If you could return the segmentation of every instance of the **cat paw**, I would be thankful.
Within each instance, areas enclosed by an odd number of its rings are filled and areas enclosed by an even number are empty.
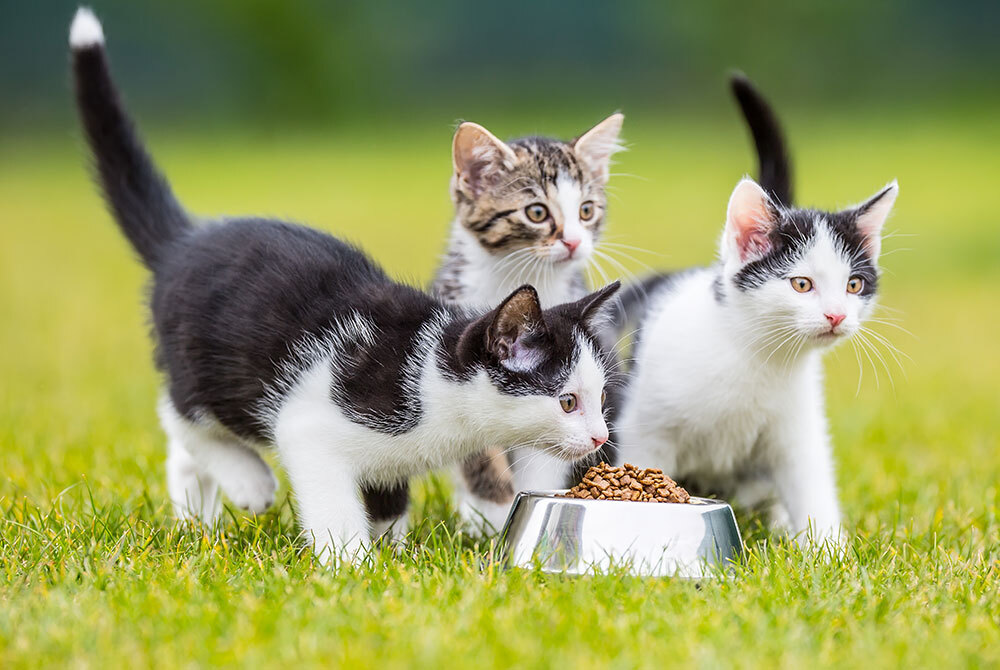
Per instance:
[[[277,487],[277,481],[269,466],[261,459],[248,459],[233,469],[220,484],[227,497],[234,506],[255,514],[263,513],[273,504]]]
[[[364,563],[367,553],[364,543],[356,537],[346,542],[334,542],[329,540],[314,543],[313,550],[316,557],[325,567],[334,570],[343,565],[351,565],[358,566]]]
[[[510,503],[497,503],[477,498],[473,499],[467,498],[461,502],[459,509],[460,515],[467,527],[486,536],[498,533],[503,529],[511,507]]]
[[[372,521],[371,539],[375,541],[381,540],[391,542],[400,542],[405,538],[409,530],[409,521],[407,515],[396,518],[376,521]]]

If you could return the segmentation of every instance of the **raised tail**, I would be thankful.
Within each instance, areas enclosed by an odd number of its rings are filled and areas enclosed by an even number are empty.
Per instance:
[[[793,202],[791,179],[792,168],[783,132],[775,114],[769,104],[744,74],[736,73],[730,77],[731,89],[740,107],[755,143],[759,161],[758,180],[762,188],[767,192],[781,205],[790,206]]]
[[[147,267],[155,268],[165,248],[192,227],[191,220],[176,200],[166,180],[159,172],[144,147],[121,103],[117,90],[112,80],[105,51],[103,30],[99,21],[89,9],[81,7],[73,19],[69,38],[78,110],[95,162],[105,200],[123,233],[138,253]]]

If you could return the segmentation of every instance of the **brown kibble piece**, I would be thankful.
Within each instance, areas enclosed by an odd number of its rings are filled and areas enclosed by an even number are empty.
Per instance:
[[[690,501],[690,495],[673,480],[657,468],[640,469],[631,464],[615,467],[602,463],[590,468],[584,476],[581,482],[569,490],[564,496],[569,498],[608,500],[661,502],[686,503]]]

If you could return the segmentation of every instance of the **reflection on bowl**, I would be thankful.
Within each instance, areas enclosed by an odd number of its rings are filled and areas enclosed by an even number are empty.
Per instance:
[[[538,565],[545,571],[580,575],[627,564],[630,573],[645,576],[673,576],[698,579],[718,574],[718,566],[725,566],[738,559],[742,550],[742,543],[731,506],[721,501],[696,498],[685,504],[576,499],[557,496],[565,491],[536,491],[518,493],[502,533],[503,562],[509,567],[527,567]]]

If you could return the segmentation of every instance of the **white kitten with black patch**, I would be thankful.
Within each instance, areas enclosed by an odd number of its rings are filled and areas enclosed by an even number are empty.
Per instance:
[[[779,206],[751,179],[742,180],[732,194],[719,250],[720,261],[713,267],[654,278],[633,289],[626,301],[634,307],[645,304],[639,337],[634,354],[634,372],[618,424],[622,453],[627,461],[660,467],[698,492],[732,495],[739,504],[750,506],[773,500],[772,521],[805,539],[809,527],[818,539],[841,538],[841,521],[830,442],[824,410],[821,355],[829,347],[854,335],[874,307],[878,278],[877,264],[882,227],[898,195],[895,181],[859,206],[833,213]]]

